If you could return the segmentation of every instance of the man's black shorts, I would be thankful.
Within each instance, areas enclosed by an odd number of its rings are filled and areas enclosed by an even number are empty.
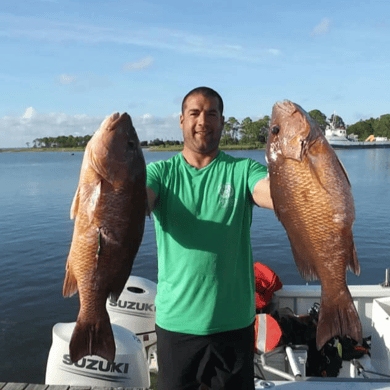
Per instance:
[[[228,390],[254,390],[254,325],[241,329],[202,336],[171,332],[156,326],[157,337],[158,377],[158,390],[184,390],[207,389],[217,390],[221,389]]]

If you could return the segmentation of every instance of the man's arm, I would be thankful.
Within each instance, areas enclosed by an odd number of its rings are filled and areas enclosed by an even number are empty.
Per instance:
[[[148,206],[147,215],[150,215],[151,213],[154,209],[156,202],[157,197],[155,193],[150,187],[146,187],[147,196],[148,202]]]
[[[273,202],[270,193],[270,182],[268,177],[262,179],[257,182],[255,186],[252,194],[253,200],[256,205],[260,207],[271,209],[274,209]]]

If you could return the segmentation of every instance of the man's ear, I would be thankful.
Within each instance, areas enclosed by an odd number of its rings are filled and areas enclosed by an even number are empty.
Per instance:
[[[221,117],[221,123],[222,129],[224,127],[225,119],[223,115]]]

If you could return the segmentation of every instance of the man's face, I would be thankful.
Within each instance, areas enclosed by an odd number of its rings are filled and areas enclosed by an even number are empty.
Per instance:
[[[184,111],[180,117],[180,126],[183,131],[184,142],[184,146],[194,152],[203,154],[207,154],[217,149],[219,144],[224,123],[224,118],[220,113],[217,99],[212,97],[207,97],[200,94],[189,95],[184,106]]]

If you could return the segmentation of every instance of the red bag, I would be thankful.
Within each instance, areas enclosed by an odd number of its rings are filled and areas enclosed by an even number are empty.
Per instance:
[[[277,274],[265,265],[258,262],[254,263],[255,284],[255,288],[256,310],[258,311],[268,305],[273,297],[273,293],[278,290],[282,288],[282,283],[279,278]]]

